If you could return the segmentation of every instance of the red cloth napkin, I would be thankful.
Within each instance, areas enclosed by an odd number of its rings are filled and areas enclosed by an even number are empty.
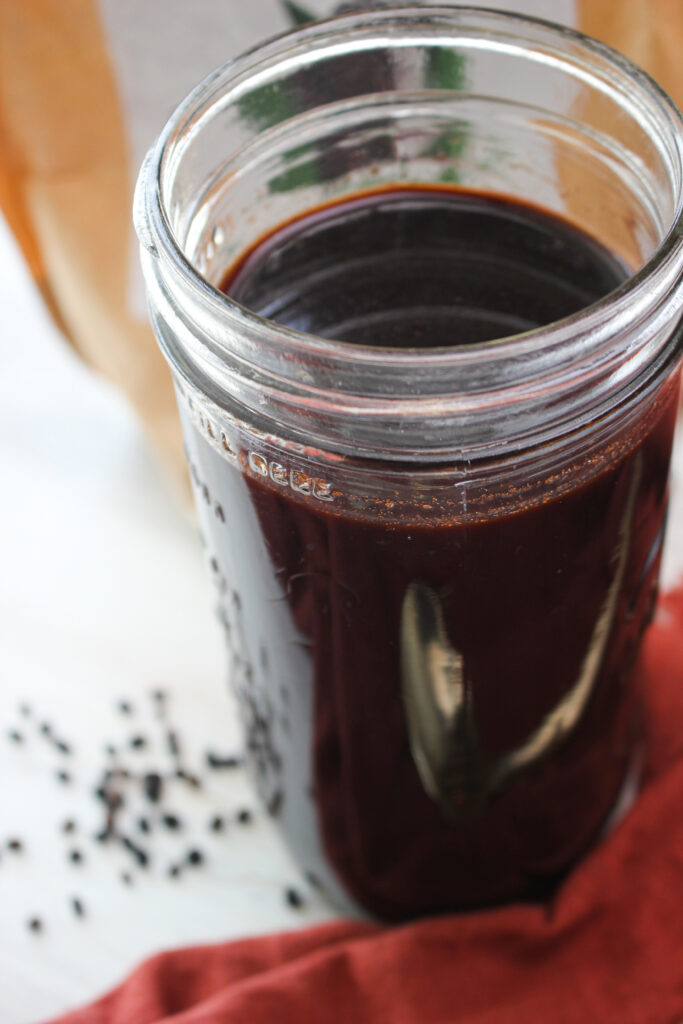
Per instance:
[[[283,934],[161,954],[144,963],[122,985],[91,1006],[63,1017],[58,1024],[300,1024],[557,1024],[682,1024],[683,1020],[683,588],[664,597],[645,645],[648,750],[643,793],[625,819],[569,876],[549,906],[513,906],[494,911],[429,919],[392,929],[353,921]]]

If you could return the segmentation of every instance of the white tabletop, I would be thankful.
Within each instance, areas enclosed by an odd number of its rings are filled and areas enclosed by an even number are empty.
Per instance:
[[[294,927],[332,917],[335,913],[304,883],[268,820],[257,812],[253,824],[240,826],[233,820],[236,810],[256,803],[241,771],[213,772],[201,795],[175,783],[166,802],[185,824],[178,834],[159,829],[145,843],[155,859],[146,873],[134,868],[135,885],[127,889],[119,877],[132,863],[124,851],[92,842],[101,814],[92,793],[107,759],[103,748],[140,732],[155,740],[151,751],[127,754],[128,764],[153,767],[165,764],[166,748],[149,692],[160,685],[169,692],[169,715],[179,723],[190,769],[198,770],[207,747],[227,752],[239,748],[239,730],[227,690],[222,634],[213,613],[213,594],[196,531],[170,491],[128,403],[78,361],[49,320],[4,224],[0,221],[0,307],[2,311],[2,372],[0,376],[0,787],[0,1021],[4,1024],[28,1024],[89,1000],[122,978],[141,958],[160,949]],[[207,864],[171,881],[165,870],[195,844],[207,854]],[[75,747],[73,757],[62,756],[37,730],[44,720]],[[292,884],[306,897],[303,910],[286,905],[282,891]],[[219,811],[229,820],[224,836],[208,832],[207,821]],[[65,837],[58,826],[70,816],[78,822],[78,833]],[[137,713],[129,718],[116,711],[119,699],[130,699]],[[88,917],[77,920],[68,900],[81,897]],[[30,934],[26,922],[36,914],[45,922],[42,934]],[[23,854],[7,852],[6,841],[16,836],[26,845]],[[80,868],[68,861],[69,850],[78,847],[87,858]],[[17,709],[25,701],[34,709],[33,721],[23,720]],[[59,784],[55,774],[61,768],[74,774],[71,785]],[[23,744],[11,743],[6,733],[17,727],[26,738]],[[141,798],[138,813],[150,813]]]
[[[251,825],[237,825],[234,812],[255,802],[241,771],[213,773],[200,795],[176,782],[166,802],[184,821],[180,834],[157,828],[151,838],[139,836],[154,856],[150,870],[133,869],[134,886],[123,886],[120,875],[132,862],[122,850],[92,843],[101,816],[92,793],[104,764],[106,743],[120,744],[137,732],[153,738],[152,750],[127,753],[127,762],[157,768],[166,752],[149,691],[161,686],[169,692],[170,717],[180,723],[189,767],[197,770],[207,747],[228,751],[239,747],[239,730],[224,680],[225,661],[209,580],[195,530],[169,491],[131,409],[120,396],[81,365],[50,322],[4,225],[0,222],[0,307],[2,311],[2,373],[0,377],[0,675],[0,1021],[4,1024],[29,1024],[91,999],[125,975],[142,957],[164,948],[293,927],[333,917],[335,912],[305,885],[270,824],[260,813]],[[671,584],[683,559],[683,516],[672,515],[664,578]],[[195,844],[208,856],[206,865],[169,880],[165,870]],[[61,755],[38,731],[43,721],[75,746],[72,758]],[[293,884],[306,898],[301,911],[286,906],[282,890]],[[229,819],[225,835],[209,834],[206,821],[219,811]],[[78,920],[68,902],[73,895],[82,899],[88,916]],[[60,833],[60,824],[72,816],[79,828],[72,837]],[[24,852],[12,854],[4,844],[15,835],[25,844]],[[41,934],[30,933],[26,922],[37,914],[45,924]],[[116,709],[121,698],[131,700],[136,715],[127,717]],[[76,867],[67,858],[72,848],[83,850],[86,862]],[[59,784],[55,774],[62,767],[73,774],[72,784]],[[6,734],[18,728],[26,739],[17,745]],[[28,702],[33,718],[22,719],[17,707]],[[132,815],[150,812],[142,799]]]

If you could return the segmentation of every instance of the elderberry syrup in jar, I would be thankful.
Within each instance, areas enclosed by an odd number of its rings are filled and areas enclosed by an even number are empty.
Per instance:
[[[252,773],[261,797],[305,870],[340,904],[389,919],[545,895],[600,834],[636,768],[640,741],[638,649],[654,610],[667,504],[669,461],[677,411],[683,264],[681,120],[674,106],[648,77],[613,51],[567,30],[519,16],[462,8],[410,8],[353,14],[282,36],[227,64],[201,84],[175,112],[141,169],[135,214],[153,325],[174,377],[199,518],[217,590]]]

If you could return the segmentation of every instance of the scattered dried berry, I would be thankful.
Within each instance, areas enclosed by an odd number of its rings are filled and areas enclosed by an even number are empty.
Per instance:
[[[291,907],[295,909],[300,909],[305,904],[302,896],[294,887],[288,887],[285,891],[285,902]]]
[[[144,849],[139,846],[128,836],[122,836],[121,841],[124,847],[130,852],[141,867],[146,867],[149,863],[149,855]]]
[[[143,785],[146,798],[151,802],[156,803],[160,800],[163,790],[163,779],[158,773],[152,772],[145,775],[143,781]]]
[[[94,794],[107,808],[110,813],[117,812],[124,804],[124,800],[123,796],[120,792],[110,789],[106,784],[95,789]]]
[[[117,790],[107,789],[107,798],[106,803],[109,810],[115,812],[124,806],[125,802],[123,794]]]
[[[127,850],[139,867],[146,867],[150,862],[150,853],[133,838],[135,825],[141,834],[150,835],[157,820],[172,832],[184,828],[181,818],[171,811],[162,811],[136,818],[125,811],[126,799],[133,803],[142,794],[150,804],[157,805],[164,801],[165,789],[172,786],[175,778],[198,790],[202,787],[203,777],[186,769],[183,764],[183,734],[170,726],[167,716],[167,693],[160,688],[150,691],[167,749],[174,763],[171,771],[130,771],[121,764],[127,759],[124,745],[102,744],[103,770],[98,784],[93,791],[102,808],[103,822],[91,838],[98,843],[110,842]],[[35,727],[58,753],[68,756],[74,752],[71,744],[60,738],[56,728],[48,721],[35,718]],[[167,865],[166,875],[172,879],[178,878],[187,866],[199,867],[205,863],[206,855],[202,849],[192,846],[179,862]],[[205,763],[211,769],[236,769],[243,764],[241,756],[210,751],[205,754]],[[147,735],[135,732],[122,742],[131,750],[142,750],[152,745]],[[224,814],[214,814],[208,821],[208,829],[221,834],[231,823]],[[80,919],[87,916],[85,905],[81,897],[67,895],[73,914]],[[66,849],[67,860],[74,866],[83,864],[86,858],[81,848]],[[119,700],[115,706],[120,714],[131,717],[136,711],[129,700]],[[17,744],[25,742],[25,734],[20,728],[7,729],[7,740]],[[68,818],[59,827],[63,834],[71,836],[79,831],[75,820]],[[239,824],[246,825],[252,821],[252,811],[245,806],[235,814]],[[135,883],[136,872],[124,871],[120,873],[121,883],[129,887]],[[6,841],[7,848],[15,854],[23,850],[23,841],[13,838]],[[54,772],[56,779],[65,784],[72,782],[72,773],[62,769]],[[26,922],[35,931],[43,930],[43,922],[38,916]],[[18,710],[25,719],[33,718],[33,714],[28,704],[22,704]],[[296,892],[293,905],[301,905],[301,897]]]
[[[195,775],[182,768],[178,768],[176,771],[176,777],[184,781],[194,789],[200,789],[202,784],[198,776]]]
[[[210,751],[205,754],[205,759],[208,767],[212,769],[234,769],[242,766],[242,760],[239,756],[233,755],[222,756]]]
[[[167,745],[169,752],[173,758],[180,758],[180,745],[177,733],[173,730],[168,730],[166,736]]]

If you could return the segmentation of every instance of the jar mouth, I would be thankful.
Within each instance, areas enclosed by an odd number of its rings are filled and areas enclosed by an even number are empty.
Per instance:
[[[683,190],[678,215],[655,252],[636,270],[629,274],[621,284],[596,300],[573,313],[538,327],[461,346],[422,346],[418,348],[376,345],[333,339],[287,326],[260,314],[234,299],[200,274],[184,254],[167,222],[165,226],[167,245],[189,279],[206,300],[216,304],[234,324],[235,328],[255,328],[278,343],[287,342],[295,352],[325,354],[340,360],[385,365],[389,359],[407,369],[431,364],[438,369],[445,364],[479,362],[489,354],[496,359],[502,357],[512,359],[566,342],[567,335],[599,326],[621,312],[623,308],[641,295],[647,298],[655,272],[671,258],[680,256],[682,251],[681,238],[683,234]],[[396,182],[395,188],[399,189],[406,183]],[[373,196],[370,190],[362,196]]]
[[[225,409],[244,406],[268,425],[267,404],[273,403],[272,421],[294,439],[303,439],[302,418],[284,414],[285,406],[321,416],[320,442],[339,452],[377,449],[387,458],[401,458],[401,452],[419,452],[427,461],[472,448],[472,431],[451,430],[457,423],[495,408],[509,417],[539,402],[558,411],[560,396],[581,387],[585,395],[563,419],[563,432],[575,430],[624,398],[623,390],[639,386],[673,355],[666,343],[683,304],[683,118],[670,98],[648,74],[618,52],[578,31],[541,19],[481,7],[401,7],[341,15],[280,35],[226,63],[197,86],[172,114],[141,170],[136,191],[135,217],[157,335],[175,371]],[[561,63],[558,51],[572,50],[565,65],[599,91],[616,93],[634,120],[648,125],[668,171],[671,211],[655,249],[619,287],[571,315],[527,331],[457,347],[396,348],[344,342],[307,333],[263,317],[226,295],[196,268],[171,221],[173,179],[187,138],[198,136],[218,105],[223,108],[232,91],[243,90],[271,64],[285,65],[295,52],[307,47],[334,52],[337,40],[354,36],[359,47],[376,46],[382,29],[395,45],[402,30],[411,45],[418,45],[420,32],[434,29],[470,35],[468,46],[522,51],[542,41],[548,50],[535,59]],[[350,442],[343,427],[327,428],[326,412],[337,420],[356,415],[371,422],[367,440]],[[174,303],[175,328],[173,341],[156,312],[175,285],[181,297]],[[389,444],[378,439],[386,418],[413,423],[422,443],[409,431],[400,442],[401,427],[391,429]],[[521,426],[519,438],[542,443],[557,433],[558,415],[546,431]],[[227,385],[229,377],[247,378],[260,397],[248,399],[245,390]],[[500,447],[492,434],[480,435],[482,452],[493,453]],[[443,443],[444,432],[459,438],[459,444]]]

